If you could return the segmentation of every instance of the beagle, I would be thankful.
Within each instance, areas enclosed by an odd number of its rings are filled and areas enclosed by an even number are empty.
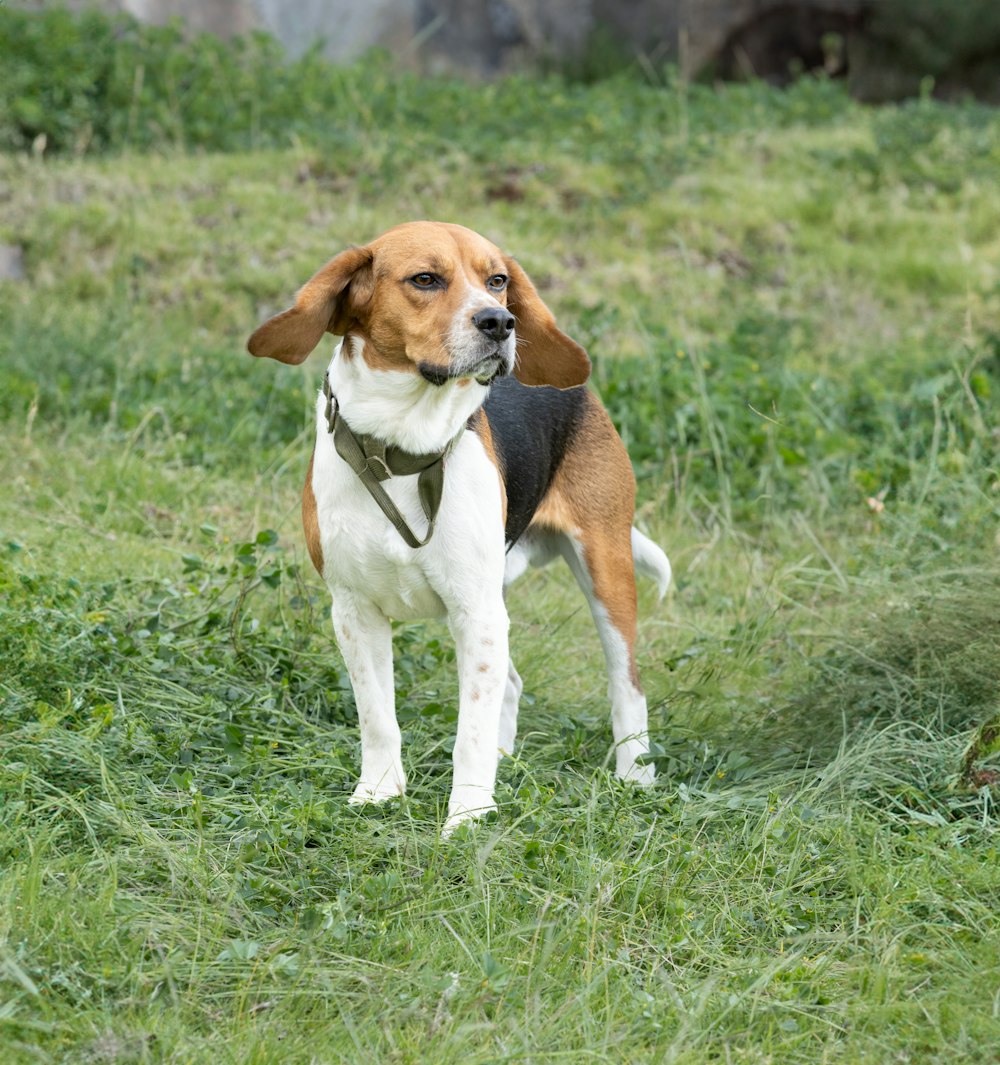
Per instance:
[[[328,332],[341,337],[316,404],[316,439],[303,493],[302,511],[309,556],[332,594],[332,623],[354,690],[360,726],[361,770],[351,803],[374,803],[403,793],[406,783],[395,711],[390,619],[445,617],[456,642],[460,701],[446,832],[492,808],[498,757],[513,750],[522,682],[509,657],[505,587],[530,566],[564,557],[588,601],[606,656],[618,777],[646,786],[655,778],[648,756],[647,707],[636,669],[636,569],[656,581],[661,597],[670,581],[671,567],[664,552],[632,526],[636,481],[625,449],[600,401],[585,387],[591,367],[586,351],[560,330],[520,265],[483,237],[459,225],[422,221],[397,226],[363,247],[350,247],[323,266],[298,293],[294,306],[263,324],[247,341],[251,355],[301,363]]]

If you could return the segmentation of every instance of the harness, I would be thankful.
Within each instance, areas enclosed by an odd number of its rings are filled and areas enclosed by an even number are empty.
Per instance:
[[[432,537],[443,493],[444,461],[464,432],[464,427],[442,450],[417,456],[387,443],[373,434],[356,434],[339,413],[338,404],[332,392],[328,375],[324,376],[323,393],[326,398],[325,417],[336,451],[354,472],[392,525],[411,548],[426,546]],[[426,536],[419,540],[381,484],[393,476],[406,476],[418,474],[418,496],[428,523]]]

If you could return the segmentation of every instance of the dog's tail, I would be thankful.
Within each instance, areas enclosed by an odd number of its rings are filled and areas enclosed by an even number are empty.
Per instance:
[[[670,563],[666,555],[660,547],[633,527],[631,531],[631,540],[633,559],[636,571],[656,583],[658,591],[658,598],[662,599],[669,586],[672,572]]]

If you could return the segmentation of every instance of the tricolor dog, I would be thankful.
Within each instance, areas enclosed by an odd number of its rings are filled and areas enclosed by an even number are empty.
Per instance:
[[[636,669],[636,568],[665,591],[672,571],[664,552],[632,526],[636,483],[626,451],[603,407],[585,386],[591,366],[586,351],[561,331],[519,263],[481,236],[459,225],[416,221],[393,228],[366,246],[349,248],[328,262],[301,289],[292,308],[267,321],[248,340],[250,354],[300,364],[328,332],[341,337],[316,402],[316,439],[303,493],[303,518],[309,555],[332,595],[332,624],[352,682],[358,711],[362,752],[360,777],[350,802],[367,804],[402,794],[406,783],[395,711],[390,619],[445,617],[456,642],[461,692],[446,831],[493,808],[497,758],[514,748],[521,680],[509,657],[505,587],[530,566],[564,557],[589,602],[606,658],[618,777],[647,786],[655,776],[648,762],[647,706]]]

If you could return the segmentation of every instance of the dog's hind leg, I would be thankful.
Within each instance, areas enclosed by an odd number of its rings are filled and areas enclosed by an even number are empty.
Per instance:
[[[638,558],[634,560],[632,523],[635,498],[635,481],[628,455],[608,416],[595,398],[589,396],[585,414],[577,429],[573,447],[567,452],[548,492],[535,515],[534,523],[558,535],[559,551],[567,561],[589,603],[602,644],[607,667],[618,777],[642,784],[653,783],[654,769],[644,761],[649,749],[646,699],[640,684],[635,660],[636,612],[635,561],[655,573],[662,588],[669,579],[669,565],[661,552],[637,533]]]
[[[506,683],[501,710],[498,749],[501,756],[511,756],[514,749],[516,738],[519,702],[523,689],[523,683],[511,659],[509,659]]]
[[[656,777],[653,766],[643,761],[649,752],[647,702],[640,683],[635,659],[636,623],[636,593],[629,527],[614,531],[621,535],[608,535],[608,530],[602,529],[584,539],[568,534],[563,537],[563,554],[587,599],[602,644],[608,674],[617,775],[621,778],[642,785],[651,785]]]
[[[401,760],[401,736],[395,713],[391,632],[390,622],[374,605],[338,592],[334,597],[331,613],[337,641],[349,673],[358,711],[362,756],[360,779],[349,801],[353,804],[376,802],[403,794],[405,787],[405,777]]]
[[[504,580],[504,590],[524,573],[528,567],[543,567],[560,554],[560,534],[540,529],[530,529],[507,553]],[[523,682],[515,667],[512,658],[508,662],[507,678],[502,704],[498,747],[501,756],[512,754],[515,746],[519,703],[523,688]]]

